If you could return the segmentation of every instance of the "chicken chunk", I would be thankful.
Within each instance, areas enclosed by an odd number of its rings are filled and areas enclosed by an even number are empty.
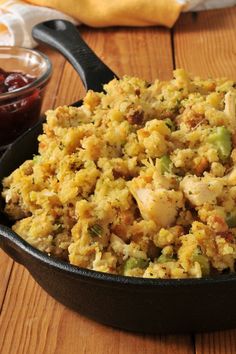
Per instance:
[[[181,191],[169,190],[162,188],[155,188],[150,184],[143,186],[138,177],[137,179],[132,181],[129,185],[130,190],[133,196],[137,202],[140,212],[143,218],[147,220],[152,220],[158,225],[162,227],[166,227],[171,225],[175,222],[178,212],[179,208],[183,207],[183,195]]]
[[[221,194],[223,189],[224,183],[222,179],[218,178],[210,177],[212,178],[192,176],[190,175],[184,177],[180,184],[180,188],[183,192],[186,198],[195,206],[200,206],[206,203],[215,203],[217,197]]]

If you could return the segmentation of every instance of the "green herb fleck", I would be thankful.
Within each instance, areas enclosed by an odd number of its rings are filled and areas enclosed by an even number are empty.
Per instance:
[[[93,237],[97,237],[95,236],[101,237],[103,232],[103,230],[102,226],[98,224],[95,224],[90,227],[88,229],[89,234]]]
[[[164,121],[167,126],[171,131],[175,131],[176,129],[174,122],[169,118],[165,118],[167,119],[164,119]]]
[[[59,144],[59,149],[62,150],[64,149],[64,145],[61,141]]]

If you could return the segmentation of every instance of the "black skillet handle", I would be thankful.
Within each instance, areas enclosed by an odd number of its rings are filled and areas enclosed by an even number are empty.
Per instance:
[[[86,90],[91,89],[95,91],[103,91],[103,85],[107,83],[116,76],[96,55],[88,46],[81,37],[79,32],[75,26],[71,22],[63,20],[51,20],[38,24],[33,27],[32,34],[33,37],[36,41],[44,43],[57,50],[70,62],[78,73],[83,83]]]

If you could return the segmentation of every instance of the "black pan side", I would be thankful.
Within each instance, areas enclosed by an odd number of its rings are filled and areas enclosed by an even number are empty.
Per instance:
[[[37,282],[53,297],[66,306],[96,321],[112,326],[137,332],[156,333],[181,333],[206,331],[220,329],[232,328],[236,326],[235,308],[236,276],[224,276],[213,279],[161,280],[156,280],[116,276],[82,269],[54,259],[33,248],[19,237],[7,228],[1,226],[0,245],[10,256],[27,268]]]
[[[11,257],[26,267],[35,279],[51,296],[72,309],[99,322],[116,327],[139,332],[158,333],[181,333],[231,328],[236,327],[236,312],[235,307],[236,285],[236,275],[225,275],[207,279],[165,280],[134,278],[105,274],[75,267],[63,262],[53,259],[32,247],[7,227],[7,222],[3,221],[0,227],[0,247]],[[42,128],[42,124],[38,124],[15,142],[4,155],[0,162],[0,179],[7,175],[24,161],[37,152],[37,137]]]

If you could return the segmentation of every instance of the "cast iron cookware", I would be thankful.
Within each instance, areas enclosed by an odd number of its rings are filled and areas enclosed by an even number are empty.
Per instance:
[[[235,304],[236,292],[236,274],[223,274],[219,276],[197,279],[170,280],[148,279],[112,275],[80,268],[50,257],[31,246],[10,229],[10,224],[3,212],[4,203],[1,199],[0,247],[11,257],[16,261],[25,266],[34,278],[49,294],[60,302],[83,315],[102,323],[127,330],[150,333],[174,333],[215,330],[236,327],[236,308]],[[102,90],[102,85],[114,77],[114,73],[102,63],[81,39],[77,30],[68,22],[57,20],[37,25],[33,33],[35,38],[56,48],[65,55],[79,72],[86,89]],[[28,131],[15,142],[5,153],[0,161],[0,180],[7,176],[23,162],[37,152],[37,136],[42,132],[42,122]],[[75,105],[80,105],[79,101]]]

